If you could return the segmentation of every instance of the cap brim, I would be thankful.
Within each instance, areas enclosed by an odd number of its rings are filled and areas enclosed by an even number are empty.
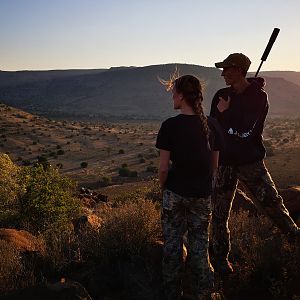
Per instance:
[[[232,66],[232,64],[229,64],[225,62],[218,62],[214,64],[216,65],[215,66],[218,68],[223,68]]]

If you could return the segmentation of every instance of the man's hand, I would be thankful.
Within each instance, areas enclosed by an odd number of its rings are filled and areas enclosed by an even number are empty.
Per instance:
[[[218,109],[221,113],[228,109],[230,105],[231,98],[230,100],[230,98],[229,95],[227,100],[222,97],[219,97],[219,102],[217,106]]]

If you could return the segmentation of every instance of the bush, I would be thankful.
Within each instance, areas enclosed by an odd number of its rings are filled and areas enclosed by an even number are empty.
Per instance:
[[[87,168],[88,164],[87,162],[81,162],[80,166],[82,167],[80,168]]]
[[[64,150],[61,149],[57,151],[57,155],[63,155],[65,153]]]
[[[129,177],[131,171],[126,167],[123,167],[119,169],[119,176],[124,177]]]
[[[122,149],[120,149],[118,153],[120,154],[124,154],[126,152]]]
[[[141,199],[135,202],[128,202],[118,207],[106,211],[100,216],[103,220],[103,224],[99,233],[97,245],[101,248],[96,250],[96,255],[100,255],[108,260],[117,257],[129,257],[133,255],[138,255],[146,247],[157,240],[161,236],[160,213],[152,202]]]
[[[74,259],[78,260],[78,239],[76,242],[76,238],[74,232],[71,227],[62,224],[61,226],[54,227],[44,232],[43,232],[42,236],[45,242],[48,254],[46,255],[45,260],[48,264],[47,272],[51,274],[52,273],[59,272],[71,263]]]
[[[80,209],[80,203],[78,199],[73,196],[75,191],[75,183],[68,178],[60,175],[57,169],[50,167],[49,169],[45,170],[41,164],[36,166],[23,168],[21,174],[21,181],[26,192],[22,196],[20,199],[20,207],[19,218],[24,227],[35,233],[43,231],[50,227],[54,224],[66,222],[79,213]]]
[[[226,285],[233,288],[228,288],[227,294],[229,299],[244,299],[250,294],[254,300],[258,298],[265,299],[298,299],[293,297],[299,294],[299,287],[300,273],[299,269],[300,259],[300,246],[289,242],[267,218],[262,216],[249,216],[248,212],[239,211],[241,212],[231,214],[230,223],[232,242],[232,248],[230,258],[236,271],[230,278]]]
[[[126,167],[123,167],[119,169],[119,176],[124,177],[137,177],[138,173],[137,175],[137,171],[132,171]]]
[[[1,256],[0,263],[0,292],[2,293],[14,290],[18,288],[17,282],[23,268],[20,255],[18,251],[10,244],[5,241],[0,240],[0,258]]]
[[[100,182],[101,186],[107,186],[111,184],[112,182],[112,178],[108,176],[103,176],[101,181]]]
[[[42,156],[38,156],[38,160],[37,163],[40,164],[46,169],[50,167],[50,164],[46,156],[44,155],[40,155]]]
[[[0,153],[0,171],[1,169],[0,176],[0,215],[5,214],[14,209],[17,204],[17,200],[18,196],[21,191],[21,188],[18,182],[18,176],[20,168],[13,163],[10,159],[8,155]]]

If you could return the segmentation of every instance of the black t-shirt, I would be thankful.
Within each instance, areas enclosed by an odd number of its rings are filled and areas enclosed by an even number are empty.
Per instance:
[[[211,151],[208,146],[207,138],[202,131],[202,125],[199,116],[195,115],[186,115],[180,114],[175,117],[170,118],[163,122],[160,129],[157,137],[156,146],[159,149],[170,151],[170,159],[172,163],[170,168],[165,186],[168,189],[182,196],[189,197],[206,197],[210,195],[212,190],[211,179]],[[210,145],[213,150],[219,150],[219,145],[213,134],[211,134]]]

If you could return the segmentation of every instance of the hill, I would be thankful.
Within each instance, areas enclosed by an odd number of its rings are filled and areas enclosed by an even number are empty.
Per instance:
[[[286,80],[294,83],[300,86],[300,72],[290,71],[264,71],[259,74],[262,76],[271,77],[282,78]]]
[[[177,66],[181,74],[192,74],[198,76],[204,82],[205,90],[204,95],[205,99],[204,104],[208,113],[211,100],[216,90],[225,85],[218,69],[186,64],[167,64],[142,67],[127,67],[113,68],[106,70],[84,70],[12,72],[0,72],[0,101],[9,105],[21,108],[26,111],[54,117],[87,118],[94,117],[100,119],[162,119],[175,113],[170,102],[171,96],[164,90],[157,77],[168,79]],[[271,105],[270,114],[276,116],[296,116],[300,114],[300,86],[283,78],[268,77],[266,89],[269,94],[269,98]],[[286,71],[281,74],[286,76]]]

